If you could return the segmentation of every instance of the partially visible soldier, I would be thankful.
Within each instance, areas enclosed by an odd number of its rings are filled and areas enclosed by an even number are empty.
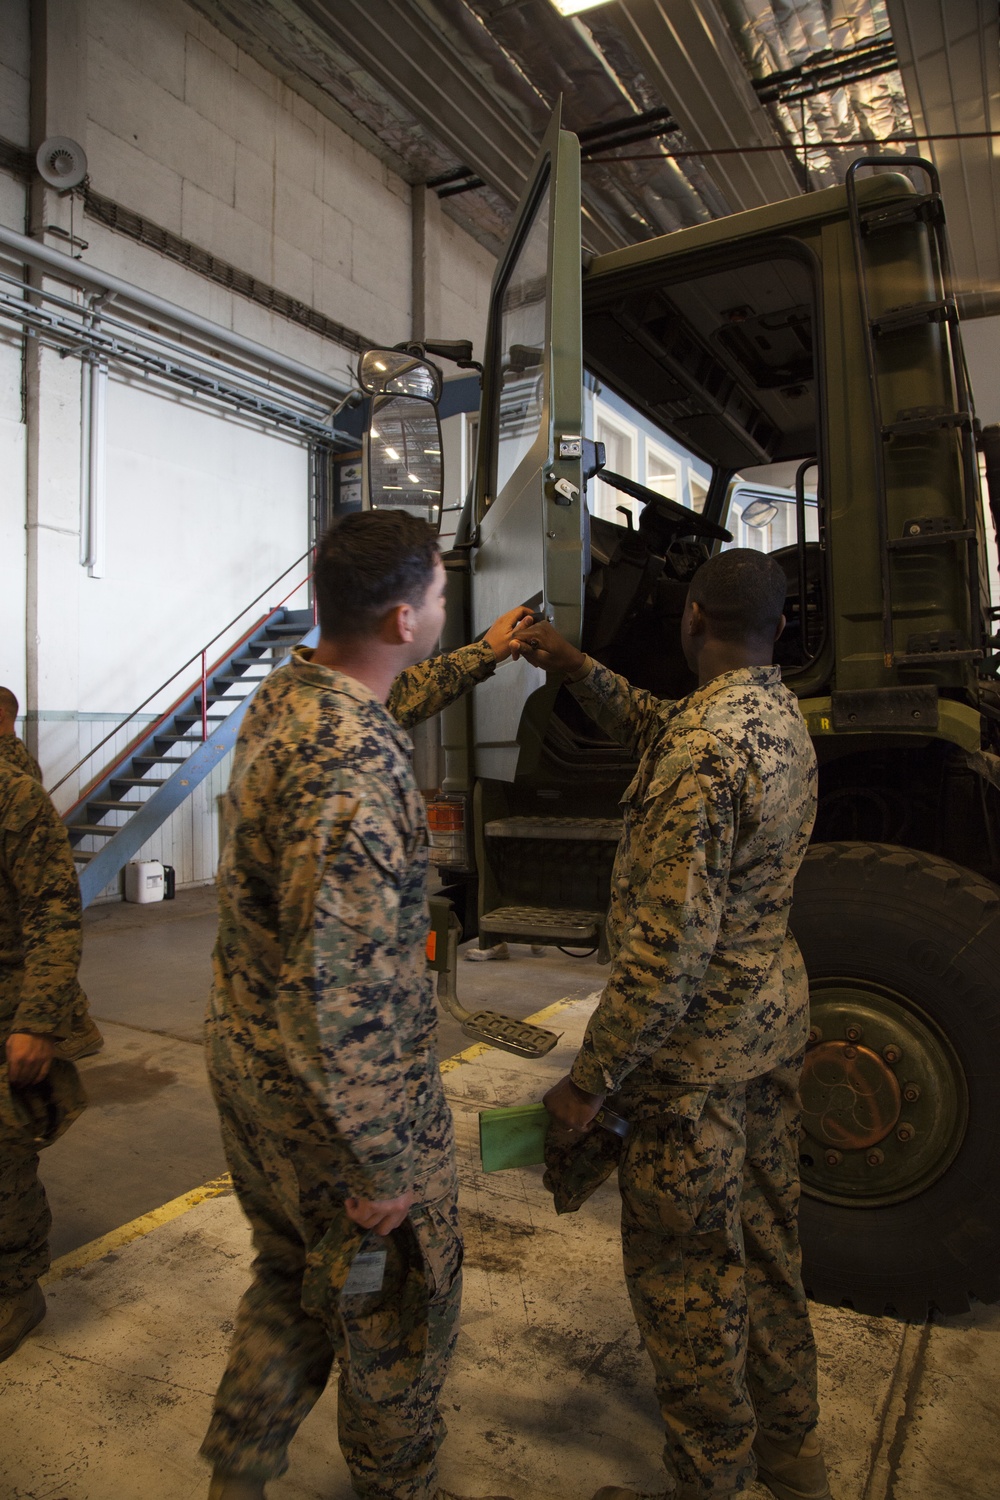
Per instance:
[[[76,1061],[96,1053],[104,1046],[104,1039],[90,1013],[87,998],[79,984],[75,982],[75,992],[69,1034],[58,1044],[55,1055],[66,1061]],[[16,721],[19,710],[18,700],[10,689],[0,686],[0,763],[5,763],[31,776],[41,785],[42,774],[38,764],[16,734]]]
[[[37,1136],[24,1123],[30,1098],[48,1078],[60,1039],[70,1033],[81,947],[81,909],[79,887],[66,830],[37,779],[0,757],[0,1026],[6,1062],[0,1069],[0,1359],[6,1359],[46,1313],[45,1299],[38,1282],[49,1266],[48,1235],[52,1219],[38,1174]],[[62,1107],[58,1098],[43,1100],[45,1115]],[[75,1083],[75,1070],[63,1063],[63,1082]]]
[[[787,925],[794,878],[805,853],[816,811],[816,761],[805,723],[773,660],[773,645],[784,624],[785,575],[773,558],[738,548],[711,558],[693,577],[681,625],[682,646],[699,686],[679,702],[659,701],[574,649],[547,624],[520,626],[514,651],[540,667],[565,672],[579,702],[610,735],[637,752],[639,768],[623,799],[624,829],[614,870],[608,932],[613,968],[571,1071],[544,1098],[551,1115],[571,1136],[587,1130],[606,1095],[633,1125],[619,1168],[624,1266],[632,1306],[654,1370],[666,1430],[665,1463],[677,1481],[670,1500],[722,1500],[741,1494],[755,1471],[779,1500],[830,1500],[818,1435],[815,1349],[801,1277],[797,1231],[799,1080],[808,1025],[808,989],[802,958]],[[594,1500],[630,1500],[632,1492],[611,1486]]]
[[[16,722],[19,711],[19,703],[13,691],[6,687],[0,685],[0,759],[33,777],[39,782],[43,781],[39,765],[16,734]]]
[[[219,872],[220,921],[207,1026],[209,1068],[234,1186],[254,1232],[254,1279],[239,1308],[233,1342],[202,1453],[214,1465],[209,1500],[262,1500],[265,1482],[286,1472],[288,1443],[324,1388],[335,1357],[340,1363],[338,1435],[355,1492],[365,1500],[435,1500],[436,1454],[445,1430],[437,1403],[457,1331],[462,1261],[453,1130],[435,1053],[436,1013],[425,960],[428,833],[405,729],[456,699],[509,655],[512,629],[525,610],[511,610],[478,643],[427,661],[443,625],[445,574],[432,528],[405,512],[381,510],[345,516],[323,537],[314,571],[322,640],[313,652],[302,648],[258,690],[240,730],[229,787],[226,839]]]

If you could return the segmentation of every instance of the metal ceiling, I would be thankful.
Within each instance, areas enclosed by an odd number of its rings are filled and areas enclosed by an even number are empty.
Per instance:
[[[615,0],[567,20],[547,0],[191,0],[205,16],[411,182],[425,182],[437,189],[447,212],[495,252],[502,241],[554,102],[562,95],[564,122],[584,143],[584,241],[598,252],[839,181],[864,140],[873,146],[923,130],[933,134],[992,128],[1000,85],[996,5],[984,0]],[[930,146],[942,171],[960,278],[965,286],[1000,288],[1000,229],[991,141]]]

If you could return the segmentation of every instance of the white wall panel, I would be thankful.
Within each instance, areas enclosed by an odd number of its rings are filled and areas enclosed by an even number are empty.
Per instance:
[[[308,454],[301,444],[141,387],[111,380],[108,401],[105,575],[98,579],[81,576],[79,620],[80,666],[80,708],[90,712],[128,712],[242,609],[308,547]],[[275,603],[305,574],[305,564],[230,631],[228,640],[238,638],[270,603]],[[163,704],[176,697],[186,682],[180,679]],[[211,654],[220,656],[225,640]]]

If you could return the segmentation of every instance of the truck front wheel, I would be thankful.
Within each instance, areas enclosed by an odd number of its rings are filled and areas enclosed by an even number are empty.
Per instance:
[[[909,849],[868,843],[829,843],[810,847],[796,883],[791,923],[810,977],[811,1028],[802,1082],[803,1124],[800,1159],[803,1194],[800,1215],[804,1281],[815,1300],[922,1320],[932,1307],[949,1314],[966,1310],[971,1298],[1000,1300],[1000,1192],[995,1178],[1000,1154],[1000,889],[950,862]]]

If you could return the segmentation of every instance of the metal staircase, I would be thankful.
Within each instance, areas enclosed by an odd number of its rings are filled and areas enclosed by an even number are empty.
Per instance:
[[[64,816],[79,875],[82,899],[85,908],[110,883],[142,846],[234,746],[241,720],[259,683],[286,658],[294,644],[315,645],[319,632],[311,609],[291,610],[282,605],[272,610],[209,668],[203,660],[200,680],[151,725],[97,778]]]

